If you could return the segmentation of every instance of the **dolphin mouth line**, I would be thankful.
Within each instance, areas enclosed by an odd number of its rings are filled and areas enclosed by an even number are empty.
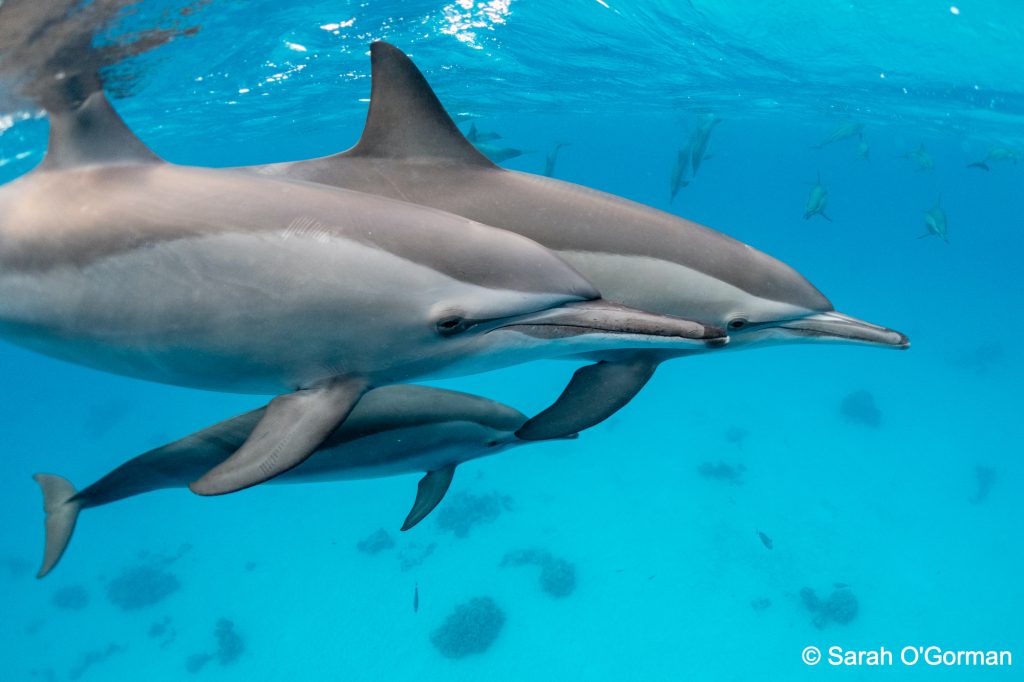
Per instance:
[[[653,339],[672,339],[676,343],[715,348],[726,345],[729,341],[726,332],[720,328],[687,319],[649,313],[618,304],[599,299],[594,301],[569,303],[559,307],[508,320],[488,331],[508,330],[542,338],[561,338],[576,337],[591,334],[604,334],[624,337],[624,341],[631,337],[645,337]]]
[[[540,327],[567,330],[580,330],[574,334],[605,333],[628,335],[657,336],[667,338],[680,337],[679,334],[666,330],[652,330],[648,331],[632,330],[626,330],[609,325],[605,326],[552,322],[545,322],[523,323],[517,322],[495,328],[507,330],[527,329]],[[691,338],[695,341],[710,341],[717,340],[697,336],[696,331]],[[574,335],[571,331],[565,335]]]
[[[828,311],[789,321],[779,324],[777,328],[786,330],[795,336],[799,336],[834,341],[885,347],[901,350],[910,349],[910,340],[906,335],[895,330],[868,322],[834,311]]]

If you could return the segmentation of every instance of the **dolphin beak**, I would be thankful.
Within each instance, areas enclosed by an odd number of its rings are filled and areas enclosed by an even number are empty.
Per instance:
[[[834,311],[829,311],[786,322],[778,325],[779,329],[787,330],[789,335],[806,337],[813,341],[827,341],[884,346],[904,350],[910,347],[910,342],[907,336],[897,331],[877,325]]]
[[[622,348],[654,346],[664,348],[683,346],[694,348],[719,348],[728,344],[728,336],[723,329],[686,319],[649,313],[601,299],[589,301],[568,303],[558,307],[514,318],[504,322],[495,329],[512,330],[537,338],[552,339],[593,335],[607,338],[609,347],[618,342]]]

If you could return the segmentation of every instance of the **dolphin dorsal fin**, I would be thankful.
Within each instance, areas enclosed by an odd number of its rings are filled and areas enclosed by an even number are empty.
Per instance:
[[[496,167],[469,142],[458,129],[419,70],[403,52],[388,43],[378,41],[371,44],[372,83],[369,110],[364,130],[359,141],[345,156],[402,159],[421,159],[440,160],[475,166]]]
[[[44,170],[65,169],[78,166],[109,163],[158,163],[163,161],[131,131],[113,108],[102,91],[90,93],[77,107],[50,111],[50,128],[48,148],[40,168]]]

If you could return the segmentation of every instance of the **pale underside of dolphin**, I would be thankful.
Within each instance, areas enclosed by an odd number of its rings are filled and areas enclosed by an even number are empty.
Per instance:
[[[231,392],[279,393],[238,451],[192,486],[200,494],[220,494],[260,483],[302,462],[345,418],[368,388],[423,378],[464,375],[563,353],[626,347],[687,347],[724,342],[724,332],[695,322],[646,314],[602,301],[591,283],[549,250],[524,237],[434,209],[354,191],[227,170],[201,169],[164,163],[127,129],[100,91],[51,114],[50,147],[40,168],[0,188],[0,337],[61,359],[146,380]]]
[[[327,437],[307,461],[271,481],[275,483],[323,482],[370,478],[426,472],[419,483],[415,500],[401,528],[408,531],[425,517],[439,504],[449,487],[456,467],[465,461],[495,454],[525,442],[513,435],[527,417],[509,406],[480,397],[436,388],[400,384],[370,391],[356,406],[344,424]],[[79,492],[64,478],[50,474],[35,475],[43,493],[46,518],[44,558],[38,577],[49,574],[65,552],[80,511],[159,489],[187,487],[191,481],[225,460],[248,438],[266,410],[262,408],[233,418],[133,458]]]
[[[441,209],[527,236],[554,250],[600,288],[606,298],[645,310],[699,320],[729,329],[731,348],[771,342],[836,341],[905,348],[910,344],[904,334],[835,312],[829,300],[791,267],[717,231],[631,201],[558,180],[500,169],[479,153],[457,128],[418,69],[399,49],[379,41],[371,46],[372,89],[366,125],[359,142],[348,151],[322,158],[249,168],[264,175],[290,177],[396,198]],[[594,425],[626,404],[643,386],[663,359],[687,353],[655,350],[589,354],[599,363],[581,368],[556,404],[528,422],[519,435],[529,438],[557,437],[581,429],[584,410]]]

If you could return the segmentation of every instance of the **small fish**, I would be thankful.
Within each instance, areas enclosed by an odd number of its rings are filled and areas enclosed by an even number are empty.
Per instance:
[[[831,219],[825,212],[828,196],[828,189],[822,184],[819,172],[816,183],[811,188],[806,204],[804,216],[805,220],[809,219],[815,215],[820,215],[831,223]]]
[[[418,613],[419,603],[418,582],[414,588],[414,592],[413,607],[414,613]]]
[[[923,143],[915,150],[909,151],[901,157],[913,161],[917,166],[917,171],[925,171],[934,169],[934,161],[930,154],[926,151]]]
[[[860,122],[850,122],[839,127],[830,135],[820,143],[811,147],[814,149],[820,149],[828,145],[856,137],[861,140],[864,124]]]
[[[546,157],[544,175],[547,177],[553,177],[558,154],[561,148],[568,145],[568,143],[558,143]]]
[[[948,230],[948,222],[947,217],[941,207],[941,195],[935,206],[926,212],[925,218],[926,232],[918,238],[925,238],[931,236],[935,236],[940,238],[949,245]]]
[[[773,541],[768,535],[758,529],[757,534],[762,543],[766,549],[771,550],[773,549]]]

